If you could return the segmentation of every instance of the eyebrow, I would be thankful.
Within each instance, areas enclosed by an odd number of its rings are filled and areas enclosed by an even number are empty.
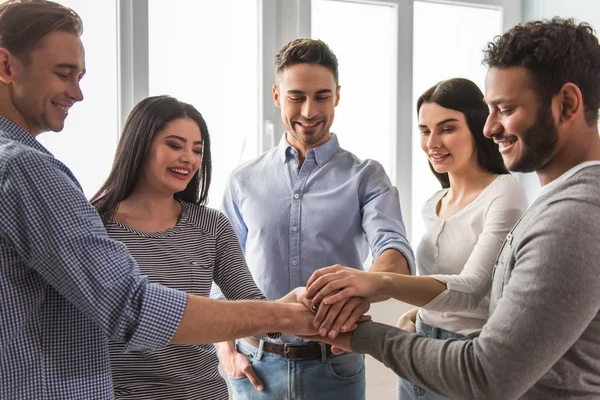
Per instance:
[[[334,92],[330,89],[321,89],[323,90],[319,90],[315,93],[318,95],[319,94],[331,94]],[[306,93],[300,90],[288,90],[287,93],[290,94],[298,94],[302,95]]]
[[[179,140],[183,142],[183,143],[187,143],[187,139],[177,135],[170,135],[166,137],[166,139],[171,138]],[[193,144],[194,145],[202,145],[202,140],[198,141],[194,141]]]
[[[437,123],[436,126],[440,126],[446,123],[451,122],[458,122],[458,119],[454,118],[447,118]],[[428,126],[424,125],[421,124],[417,126],[420,128],[425,128]]]
[[[502,103],[506,103],[510,102],[510,100],[502,97],[503,98],[499,98],[492,101],[487,101],[484,97],[484,102],[489,105],[497,106],[497,105]]]

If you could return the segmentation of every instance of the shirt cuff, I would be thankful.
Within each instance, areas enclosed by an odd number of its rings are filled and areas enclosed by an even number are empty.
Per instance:
[[[139,325],[131,339],[125,346],[125,351],[135,350],[156,349],[168,345],[179,325],[187,303],[187,293],[156,284],[149,283],[146,288],[140,318]]]

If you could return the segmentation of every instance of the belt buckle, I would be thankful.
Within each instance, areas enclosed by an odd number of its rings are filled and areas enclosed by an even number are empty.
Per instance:
[[[285,358],[289,358],[290,354],[290,351],[293,349],[297,349],[303,345],[300,345],[292,343],[286,343],[285,342],[283,351]]]

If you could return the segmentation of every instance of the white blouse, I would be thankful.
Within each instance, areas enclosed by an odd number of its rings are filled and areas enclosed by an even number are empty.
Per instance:
[[[493,267],[500,248],[506,236],[527,208],[527,201],[525,191],[512,175],[500,175],[491,183],[469,204],[457,213],[446,219],[441,218],[436,214],[437,205],[448,189],[444,189],[438,192],[425,203],[422,213],[426,227],[426,231],[417,249],[417,269],[419,275],[428,275],[439,281],[446,283],[447,289],[421,308],[419,316],[424,323],[464,335],[479,331],[487,320]]]

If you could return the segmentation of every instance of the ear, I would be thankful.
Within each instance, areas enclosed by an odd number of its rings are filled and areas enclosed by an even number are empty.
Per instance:
[[[9,84],[13,82],[14,78],[14,63],[15,59],[9,51],[5,48],[0,47],[0,82],[5,84]]]
[[[340,90],[341,86],[339,84],[336,88],[336,90],[335,97],[336,95],[335,101],[335,105],[333,106],[337,107],[339,103],[340,97]]]
[[[564,123],[569,122],[575,118],[579,114],[583,115],[584,108],[582,95],[578,86],[569,82],[563,85],[563,86],[555,97],[558,102],[559,116],[559,123]]]
[[[272,88],[273,97],[274,103],[276,107],[281,108],[280,100],[280,96],[277,84],[274,84]]]

